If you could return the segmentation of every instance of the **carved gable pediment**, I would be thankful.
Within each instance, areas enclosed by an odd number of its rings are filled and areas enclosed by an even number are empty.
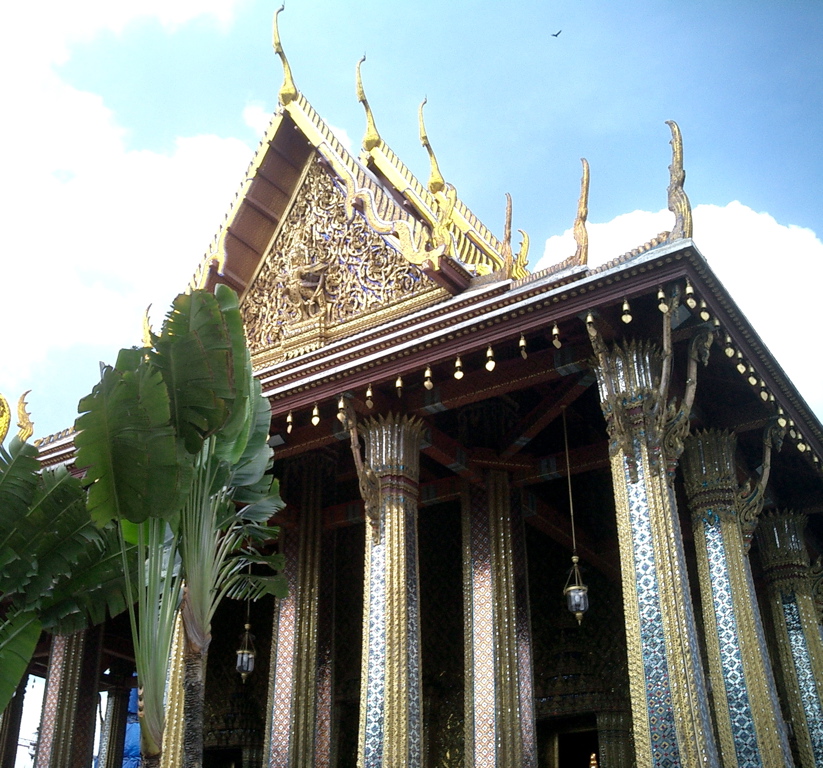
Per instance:
[[[271,361],[291,357],[316,349],[331,341],[437,301],[444,294],[417,266],[410,263],[371,228],[358,211],[348,220],[345,210],[345,196],[326,169],[318,163],[311,163],[297,192],[290,210],[279,227],[257,275],[244,297],[241,308],[252,355]]]

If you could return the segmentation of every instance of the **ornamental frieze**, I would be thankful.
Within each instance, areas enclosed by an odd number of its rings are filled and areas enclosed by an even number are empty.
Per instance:
[[[438,300],[441,292],[415,265],[411,264],[374,231],[356,210],[350,218],[346,215],[345,196],[322,165],[314,162],[308,170],[292,206],[277,232],[260,271],[243,299],[242,312],[249,344],[253,355],[265,354],[271,360],[293,357],[313,350],[332,340]]]

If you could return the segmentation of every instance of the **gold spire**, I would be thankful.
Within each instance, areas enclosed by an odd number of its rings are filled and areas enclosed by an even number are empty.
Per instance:
[[[585,158],[581,158],[583,169],[580,194],[577,214],[573,229],[575,241],[577,245],[574,260],[575,264],[580,265],[586,265],[588,261],[588,236],[586,225],[588,210],[589,176],[589,164]]]
[[[429,155],[431,164],[431,170],[428,185],[429,189],[433,194],[443,190],[445,186],[445,181],[441,173],[435,156],[426,133],[423,115],[423,108],[427,102],[427,98],[424,98],[419,107],[419,117],[420,139],[423,146],[427,151]]]
[[[20,396],[17,407],[18,421],[17,427],[19,427],[18,436],[21,441],[25,442],[28,438],[32,436],[34,426],[29,414],[26,409],[27,404],[25,399],[31,390],[28,390]]]
[[[364,107],[366,114],[366,120],[367,124],[365,133],[362,140],[362,146],[367,152],[378,146],[381,142],[381,138],[376,128],[372,112],[364,91],[361,75],[361,65],[366,59],[365,53],[356,65],[356,85],[357,99]]]
[[[11,415],[10,408],[8,402],[4,396],[0,392],[0,446],[3,443],[8,433],[9,425],[10,427]]]
[[[278,16],[284,9],[284,4],[274,13],[273,30],[273,45],[274,51],[280,58],[282,62],[284,73],[284,80],[277,97],[282,105],[285,106],[289,103],[297,98],[298,92],[293,80],[291,70],[283,49],[280,39],[278,27]]]
[[[693,230],[691,205],[684,190],[685,172],[683,166],[683,148],[682,139],[679,127],[676,122],[670,120],[665,122],[671,128],[672,138],[670,142],[672,148],[672,162],[669,167],[670,173],[670,181],[668,189],[668,207],[675,217],[675,224],[670,235],[670,240],[686,238],[691,238]]]

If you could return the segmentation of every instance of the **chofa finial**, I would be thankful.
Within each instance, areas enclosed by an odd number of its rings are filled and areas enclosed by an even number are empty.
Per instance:
[[[281,105],[285,106],[289,103],[297,98],[298,92],[293,80],[292,73],[281,43],[278,26],[278,17],[285,7],[283,3],[277,10],[274,15],[273,28],[273,45],[274,51],[280,58],[283,66],[284,74],[284,80],[279,91],[278,96]]]
[[[585,158],[581,158],[583,169],[581,184],[581,190],[578,205],[578,210],[573,229],[574,236],[577,247],[574,258],[574,263],[578,265],[586,265],[588,261],[588,235],[586,225],[588,210],[589,178],[589,164]]]
[[[366,114],[366,131],[362,140],[362,145],[365,150],[369,151],[378,146],[381,142],[381,138],[376,128],[372,112],[364,91],[361,75],[361,65],[366,59],[365,53],[356,65],[356,87],[357,99],[364,107]]]
[[[679,127],[675,121],[670,120],[665,122],[671,129],[672,162],[669,167],[670,173],[670,181],[668,189],[668,207],[675,217],[675,223],[670,235],[670,240],[686,238],[691,238],[693,233],[692,212],[690,202],[684,190],[685,172],[683,165],[683,146],[681,133]]]
[[[419,119],[420,139],[423,146],[427,151],[429,155],[431,164],[431,170],[428,185],[429,190],[433,193],[441,191],[445,188],[445,181],[441,173],[435,156],[426,133],[423,115],[423,108],[427,102],[427,98],[424,98],[419,107]]]

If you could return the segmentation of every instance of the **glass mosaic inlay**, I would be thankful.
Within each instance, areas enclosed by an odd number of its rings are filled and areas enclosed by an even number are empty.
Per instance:
[[[640,635],[650,730],[653,765],[660,768],[677,768],[681,765],[673,710],[659,593],[658,578],[652,537],[649,502],[642,462],[637,461],[637,482],[632,482],[627,460],[624,458],[623,466],[628,495],[628,501],[636,574],[636,585],[640,619]]]
[[[408,720],[409,724],[408,765],[414,768],[421,765],[422,753],[421,737],[422,733],[420,647],[420,632],[417,539],[417,522],[414,507],[416,500],[402,498],[401,502],[406,508],[406,564],[408,663]]]
[[[819,765],[823,765],[823,713],[812,668],[810,656],[795,595],[791,593],[782,593],[782,603],[786,626],[803,708],[806,716],[815,762]]]
[[[713,604],[720,649],[720,657],[735,751],[739,768],[760,768],[762,764],[758,747],[741,654],[739,637],[729,577],[727,560],[720,522],[716,515],[707,514],[703,521],[713,600]]]
[[[386,564],[384,536],[386,530],[382,527],[380,542],[372,547],[370,560],[368,636],[368,659],[364,754],[364,768],[379,768],[382,764],[383,727],[385,676],[386,641],[385,610]]]

